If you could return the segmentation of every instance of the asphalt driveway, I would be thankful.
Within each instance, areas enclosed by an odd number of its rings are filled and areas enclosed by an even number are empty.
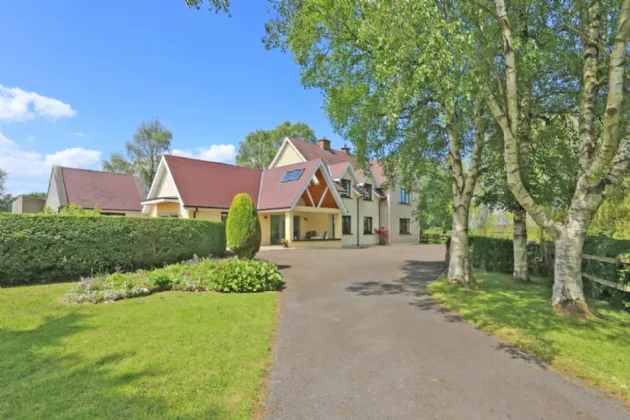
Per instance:
[[[281,302],[280,323],[274,357],[275,365],[270,373],[267,418],[274,419],[621,419],[630,418],[630,414],[622,404],[606,395],[579,382],[564,378],[537,361],[499,342],[436,305],[425,292],[425,286],[444,271],[444,247],[437,245],[414,245],[335,250],[277,250],[261,252],[260,257],[273,259],[281,267],[288,285]]]

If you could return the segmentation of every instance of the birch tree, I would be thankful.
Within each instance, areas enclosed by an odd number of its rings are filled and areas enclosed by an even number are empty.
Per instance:
[[[484,133],[484,107],[475,94],[474,74],[464,59],[463,50],[471,47],[469,40],[460,29],[461,22],[446,2],[423,1],[413,2],[377,2],[366,0],[347,2],[331,0],[275,0],[273,17],[268,23],[266,41],[268,48],[279,48],[290,53],[301,69],[302,82],[306,87],[319,88],[324,94],[324,109],[336,131],[354,144],[359,157],[385,158],[398,155],[399,170],[419,164],[425,158],[424,153],[441,153],[441,159],[448,159],[453,202],[452,223],[453,231],[451,245],[448,276],[450,280],[474,285],[468,252],[468,222],[471,200],[476,183]],[[406,154],[415,149],[420,151],[414,154]]]
[[[535,199],[523,181],[523,170],[519,157],[519,132],[522,122],[518,104],[525,94],[518,84],[519,69],[525,67],[518,59],[520,39],[513,29],[513,22],[518,22],[518,2],[496,0],[492,6],[481,0],[476,0],[472,3],[487,17],[480,21],[480,26],[487,25],[487,34],[495,30],[504,45],[500,57],[503,67],[497,88],[493,91],[488,77],[480,76],[480,83],[487,88],[487,103],[504,136],[504,159],[509,187],[522,207],[529,213],[539,226],[545,229],[554,240],[556,250],[554,282],[551,301],[555,306],[588,313],[588,307],[585,302],[581,273],[583,242],[594,215],[603,201],[627,171],[630,160],[630,138],[626,125],[627,109],[622,108],[628,44],[630,37],[630,0],[616,1],[593,0],[569,2],[568,7],[559,3],[555,6],[567,13],[549,16],[538,24],[542,27],[554,26],[560,39],[567,33],[576,34],[576,48],[581,51],[581,70],[577,81],[579,100],[577,105],[579,153],[578,158],[579,168],[573,196],[566,217],[559,221],[554,220],[549,211]],[[548,6],[545,2],[532,2],[531,11]],[[567,57],[564,51],[554,51],[560,58]],[[567,68],[571,68],[571,62],[566,62]]]

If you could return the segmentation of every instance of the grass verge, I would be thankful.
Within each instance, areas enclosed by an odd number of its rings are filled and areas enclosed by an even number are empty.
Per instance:
[[[482,289],[473,291],[442,280],[429,285],[429,290],[435,299],[473,324],[507,342],[534,355],[558,370],[583,379],[596,386],[614,393],[628,403],[630,398],[630,314],[610,308],[607,302],[590,300],[589,304],[599,319],[574,319],[556,314],[549,303],[551,295],[551,283],[549,279],[536,278],[534,285],[522,285],[513,283],[509,275],[497,273],[475,272]]]
[[[276,293],[234,294],[170,292],[103,305],[64,305],[62,299],[68,284],[54,284],[0,289],[0,418],[24,419],[35,418],[75,419],[126,418],[194,418],[249,419],[259,400],[261,380],[270,363],[269,353],[277,309]]]

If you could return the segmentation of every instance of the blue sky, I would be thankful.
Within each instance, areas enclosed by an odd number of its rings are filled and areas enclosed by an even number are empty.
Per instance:
[[[0,110],[0,167],[9,172],[8,191],[14,194],[46,190],[51,164],[97,169],[110,152],[120,151],[141,122],[156,116],[173,132],[173,148],[210,159],[233,162],[232,148],[250,131],[272,128],[285,120],[307,122],[317,134],[333,140],[333,146],[341,147],[341,140],[336,136],[321,109],[321,92],[305,89],[300,85],[299,70],[290,56],[277,51],[266,51],[261,41],[269,3],[263,0],[233,0],[232,18],[207,11],[188,9],[184,0],[113,0],[102,2],[33,0],[29,1],[0,2]]]

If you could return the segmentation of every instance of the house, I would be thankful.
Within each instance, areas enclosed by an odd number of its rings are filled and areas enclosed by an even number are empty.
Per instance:
[[[45,200],[27,195],[22,195],[13,201],[12,206],[11,213],[39,213],[43,212],[45,205]]]
[[[45,205],[57,212],[72,203],[79,205],[85,209],[93,209],[98,206],[102,215],[133,216],[142,216],[142,189],[136,178],[132,175],[81,169],[53,166],[50,179]]]
[[[339,192],[340,187],[333,181],[325,164],[319,159],[263,170],[164,154],[147,197],[143,202],[143,214],[153,217],[175,217],[227,221],[228,211],[234,196],[240,193],[247,193],[257,205],[261,227],[263,245],[280,244],[282,239],[286,239],[290,246],[329,247],[342,247],[342,216],[348,214]]]
[[[384,227],[390,231],[392,243],[419,242],[419,228],[413,217],[413,196],[402,189],[388,183],[378,162],[371,162],[371,168],[365,173],[354,169],[354,160],[347,148],[336,150],[330,148],[330,141],[322,138],[317,145],[286,138],[268,170],[261,170],[220,163],[167,155],[161,161],[155,178],[146,199],[142,202],[144,215],[155,217],[178,217],[225,221],[233,198],[238,193],[247,193],[256,204],[260,219],[263,245],[279,244],[285,238],[291,246],[326,247],[359,246],[379,243],[373,229]]]
[[[336,150],[331,148],[331,142],[323,137],[317,144],[286,138],[282,144],[270,167],[279,168],[287,165],[319,159],[326,164],[333,179],[343,190],[341,196],[348,213],[342,217],[342,242],[344,246],[377,244],[379,239],[374,234],[374,228],[385,227],[390,233],[390,243],[419,243],[420,227],[413,213],[417,199],[417,195],[389,182],[384,174],[383,169],[377,160],[370,160],[369,170],[365,173],[356,168],[354,157],[350,155],[350,149],[346,147]]]

